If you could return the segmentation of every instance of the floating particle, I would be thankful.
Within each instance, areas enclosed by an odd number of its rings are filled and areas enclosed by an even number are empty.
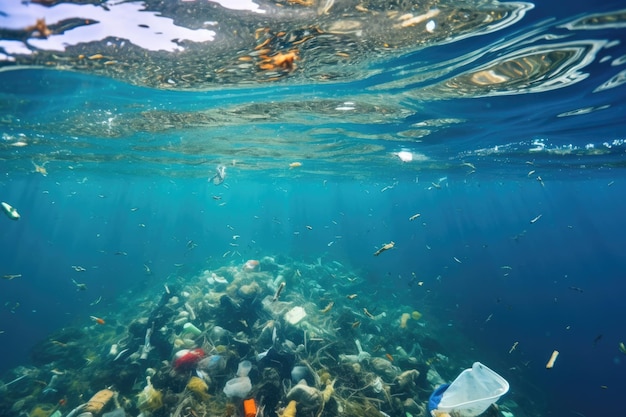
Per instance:
[[[547,370],[548,369],[552,369],[559,354],[559,351],[555,350],[554,350],[549,360],[546,365]]]

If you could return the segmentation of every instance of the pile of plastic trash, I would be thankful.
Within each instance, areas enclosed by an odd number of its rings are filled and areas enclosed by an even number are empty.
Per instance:
[[[33,367],[17,367],[8,376],[15,379],[1,386],[0,414],[36,417],[96,417],[149,416],[162,417],[239,416],[318,417],[342,415],[359,417],[448,415],[470,417],[483,413],[510,416],[517,405],[511,401],[499,409],[492,405],[509,389],[506,381],[480,363],[462,374],[445,391],[436,389],[447,381],[440,375],[458,374],[459,369],[442,353],[417,311],[409,312],[405,309],[380,311],[378,303],[357,291],[360,281],[339,263],[308,265],[282,262],[267,257],[203,272],[186,284],[166,284],[157,302],[126,300],[117,317],[107,317],[107,325],[62,329],[38,345],[32,352]],[[473,377],[471,390],[466,390],[468,377]],[[514,415],[523,417],[518,408]]]

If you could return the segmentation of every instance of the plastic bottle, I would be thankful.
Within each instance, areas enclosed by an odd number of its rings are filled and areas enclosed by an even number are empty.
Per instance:
[[[186,332],[193,334],[194,336],[198,336],[202,333],[200,329],[195,326],[194,324],[188,322],[183,325],[183,330]]]

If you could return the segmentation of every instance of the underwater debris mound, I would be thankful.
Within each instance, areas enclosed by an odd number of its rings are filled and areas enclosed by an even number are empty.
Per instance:
[[[281,258],[263,257],[254,271],[232,264],[205,271],[177,285],[166,284],[158,301],[126,303],[127,310],[114,319],[124,324],[95,333],[68,328],[55,333],[35,349],[36,364],[34,368],[14,370],[11,377],[18,380],[1,386],[4,392],[0,402],[0,415],[58,412],[64,415],[92,410],[93,415],[116,416],[129,415],[160,416],[223,415],[244,416],[244,402],[248,411],[255,409],[260,415],[285,417],[351,415],[378,417],[382,414],[424,416],[430,392],[459,367],[442,351],[432,351],[427,346],[434,337],[424,325],[398,325],[403,311],[415,311],[407,305],[387,313],[365,315],[363,305],[376,306],[355,272],[337,262],[307,264]],[[44,355],[41,351],[57,345],[55,340],[71,347],[75,360],[70,362],[56,348]],[[299,313],[296,321],[289,313],[295,310]],[[255,288],[251,291],[240,291],[244,287]],[[510,400],[507,407],[517,406]],[[151,293],[145,300],[155,299]]]

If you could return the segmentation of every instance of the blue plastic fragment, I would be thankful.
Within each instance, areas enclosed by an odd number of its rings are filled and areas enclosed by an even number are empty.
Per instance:
[[[450,385],[451,384],[442,384],[434,390],[432,394],[430,395],[428,403],[428,411],[430,412],[437,409],[440,402],[444,393]]]

